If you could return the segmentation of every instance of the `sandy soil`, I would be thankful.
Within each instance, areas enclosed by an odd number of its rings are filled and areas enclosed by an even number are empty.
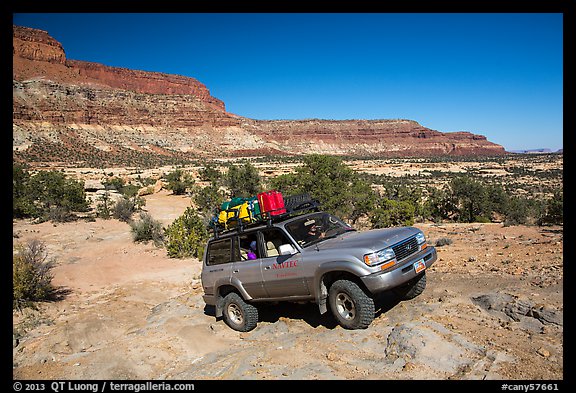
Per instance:
[[[400,303],[386,293],[379,297],[376,318],[367,330],[349,331],[338,327],[330,315],[320,316],[314,304],[285,304],[261,307],[259,325],[249,333],[232,331],[203,304],[200,278],[201,263],[195,259],[169,259],[164,250],[153,245],[133,242],[129,225],[120,221],[98,219],[93,222],[80,221],[62,224],[45,223],[34,225],[21,219],[13,223],[14,244],[36,238],[45,242],[50,256],[56,260],[53,283],[69,292],[63,300],[40,305],[40,311],[13,312],[13,379],[257,379],[518,379],[563,379],[563,227],[505,227],[500,224],[418,224],[433,246],[439,239],[449,239],[451,243],[438,247],[439,260],[427,272],[427,287],[422,296]],[[166,226],[190,205],[189,198],[162,192],[147,196],[145,209]]]

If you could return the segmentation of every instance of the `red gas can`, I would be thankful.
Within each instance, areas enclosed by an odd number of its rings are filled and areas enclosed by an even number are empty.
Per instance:
[[[278,215],[286,213],[285,205],[284,200],[282,193],[276,190],[272,190],[257,194],[258,201],[262,212],[267,213],[272,216]]]

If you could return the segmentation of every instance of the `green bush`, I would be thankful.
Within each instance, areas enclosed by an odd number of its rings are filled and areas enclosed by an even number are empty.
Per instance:
[[[34,199],[31,198],[29,189],[30,175],[28,171],[21,165],[15,164],[13,167],[13,186],[12,190],[13,194],[13,218],[35,217],[38,213],[38,210],[34,203]]]
[[[538,222],[539,225],[544,225],[563,224],[563,194],[562,190],[557,190],[549,200],[545,201],[544,206],[544,210],[543,214],[539,217]]]
[[[172,191],[174,195],[182,195],[186,193],[187,189],[194,185],[194,181],[192,177],[189,173],[185,173],[182,169],[177,169],[165,176],[168,183],[166,188]]]
[[[387,199],[406,202],[410,204],[414,207],[414,218],[418,217],[421,221],[424,219],[428,212],[424,203],[424,199],[422,187],[415,185],[406,185],[403,181],[399,183],[397,179],[396,181],[389,181],[384,185],[386,190],[385,195]]]
[[[414,217],[415,209],[414,205],[406,201],[399,201],[387,199],[383,199],[380,203],[380,207],[376,208],[370,218],[372,224],[372,228],[376,229],[397,226],[409,226],[414,224]]]
[[[510,225],[528,224],[540,215],[539,202],[523,197],[512,196],[500,185],[488,185],[467,176],[459,176],[454,178],[442,189],[431,188],[425,206],[428,217],[435,221],[450,220],[462,222],[490,222],[493,217],[504,217],[504,225]]]
[[[211,164],[208,164],[204,166],[206,167],[200,169],[198,173],[200,181],[207,181],[213,183],[218,183],[220,182],[222,178],[222,174],[221,173],[215,166]]]
[[[153,241],[155,246],[159,247],[164,243],[163,229],[161,223],[153,218],[150,214],[145,212],[140,212],[140,220],[136,221],[131,221],[130,224],[134,242],[140,242]]]
[[[74,217],[67,213],[76,212],[84,212],[89,210],[89,204],[87,200],[83,182],[67,179],[64,173],[57,171],[41,171],[31,176],[22,166],[13,165],[13,217],[20,218],[36,218],[42,220],[69,220]]]
[[[281,175],[272,180],[272,187],[281,191],[286,195],[292,195],[306,193],[319,200],[323,209],[345,220],[351,220],[353,224],[362,216],[367,214],[373,209],[376,196],[369,183],[365,181],[355,172],[343,163],[342,159],[338,157],[318,154],[313,154],[304,157],[303,165],[295,168],[295,173]]]
[[[262,181],[258,171],[253,165],[248,162],[242,165],[231,165],[224,179],[224,184],[230,191],[230,198],[237,197],[242,197],[247,198],[253,196],[262,191]]]
[[[216,183],[212,182],[211,184],[207,186],[202,188],[198,187],[194,190],[193,195],[193,200],[199,211],[203,216],[208,217],[213,214],[215,209],[219,208],[226,198],[223,192],[219,190],[219,188]]]
[[[34,302],[48,301],[53,299],[56,291],[51,282],[53,278],[51,271],[54,266],[54,262],[48,259],[45,243],[35,239],[30,241],[25,245],[20,245],[16,246],[17,252],[13,257],[13,309],[21,310],[27,307],[35,308]]]
[[[207,231],[206,226],[199,215],[189,206],[182,215],[172,222],[170,226],[164,230],[165,243],[168,255],[174,258],[186,258],[191,257],[202,258],[205,244],[209,235]]]
[[[529,212],[531,209],[531,205],[528,200],[522,198],[514,197],[509,199],[506,207],[504,225],[508,226],[515,225],[520,225],[528,223],[529,216]]]
[[[464,176],[455,178],[450,182],[451,195],[457,206],[456,217],[457,221],[466,222],[486,221],[486,217],[490,216],[490,207],[487,190],[481,183],[468,177]]]
[[[96,207],[96,216],[106,220],[111,218],[113,210],[114,204],[110,197],[108,190],[105,191],[98,199]]]
[[[139,191],[139,187],[135,185],[131,184],[126,184],[122,178],[114,177],[110,179],[106,179],[102,182],[106,190],[110,190],[113,189],[117,191],[121,194],[127,199],[135,197]]]

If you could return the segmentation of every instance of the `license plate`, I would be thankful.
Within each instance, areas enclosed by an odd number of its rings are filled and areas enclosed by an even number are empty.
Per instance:
[[[421,259],[414,263],[413,266],[416,273],[420,273],[422,271],[426,269],[426,266],[423,259]]]

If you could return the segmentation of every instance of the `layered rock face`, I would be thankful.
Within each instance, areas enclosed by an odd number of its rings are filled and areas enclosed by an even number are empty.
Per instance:
[[[505,153],[503,147],[488,141],[484,136],[466,132],[444,133],[424,127],[415,121],[402,119],[388,120],[314,120],[278,121],[257,121],[255,126],[254,133],[267,140],[273,140],[286,147],[291,146],[291,150],[302,152],[313,149],[321,153],[362,155],[378,155],[384,153],[389,156],[473,155],[496,155]]]
[[[369,156],[496,155],[505,153],[503,147],[488,141],[484,136],[466,132],[444,133],[426,128],[411,120],[253,120],[226,112],[223,101],[211,96],[209,90],[197,80],[189,77],[111,67],[100,64],[67,59],[62,45],[43,31],[14,25],[13,44],[13,140],[14,159],[29,162],[48,161],[101,163],[110,165],[158,163],[158,159],[184,160],[196,157],[318,153]]]
[[[211,96],[205,85],[192,78],[155,72],[149,72],[106,66],[101,64],[76,60],[67,60],[62,45],[50,36],[45,31],[17,26],[13,26],[13,76],[15,80],[25,80],[44,77],[56,82],[89,85],[134,91],[151,94],[167,94],[190,95],[194,96],[216,109],[225,110],[225,104],[220,100]]]

